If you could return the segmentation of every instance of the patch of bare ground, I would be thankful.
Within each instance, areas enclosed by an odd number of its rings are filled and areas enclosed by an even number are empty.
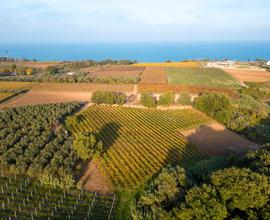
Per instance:
[[[56,103],[71,102],[76,101],[85,102],[89,102],[91,97],[92,92],[59,92],[55,91],[51,92],[47,91],[39,91],[31,90],[23,95],[6,103],[3,103],[3,105],[1,105],[1,108],[7,108],[12,107],[29,105],[40,104]]]
[[[113,193],[111,189],[107,183],[106,180],[100,171],[98,167],[98,161],[97,159],[93,159],[89,161],[84,170],[83,174],[80,179],[79,181],[82,186],[85,190],[98,193],[104,195],[112,194]]]
[[[220,156],[227,155],[231,153],[240,153],[261,148],[262,147],[252,142],[241,136],[234,133],[227,129],[223,125],[215,123],[209,125],[200,127],[185,131],[181,131],[181,134],[187,138],[190,142],[198,147],[200,151],[204,153],[209,156]]]
[[[232,69],[225,69],[225,71],[226,71],[241,82],[243,83],[244,81],[257,82],[265,82],[270,81],[270,72],[257,70],[250,70]]]
[[[127,93],[132,93],[132,92],[134,88],[134,84],[109,84],[89,83],[38,83],[33,89],[34,90],[39,91],[43,91],[64,92],[84,92],[105,91],[113,91]]]
[[[129,77],[127,78],[137,77],[141,74],[144,69],[144,67],[139,67],[133,66],[127,65],[129,66],[123,65],[119,65],[121,66],[102,66],[86,68],[83,68],[82,71],[94,75],[92,76],[101,77]]]

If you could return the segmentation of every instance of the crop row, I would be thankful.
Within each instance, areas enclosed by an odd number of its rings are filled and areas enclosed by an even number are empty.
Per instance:
[[[97,106],[91,106],[80,114],[80,120],[74,127],[74,132],[90,131],[97,133],[97,137],[102,140],[107,150],[105,154],[101,158],[99,166],[102,172],[114,188],[122,188],[133,189],[143,184],[150,178],[163,166],[168,163],[174,163],[180,159],[185,158],[192,158],[202,156],[200,152],[183,137],[179,133],[179,131],[191,128],[209,123],[209,118],[194,110],[169,110],[165,111],[154,109],[140,109],[119,107]]]
[[[104,196],[93,193],[89,193],[84,191],[72,190],[64,191],[59,188],[54,188],[42,185],[38,182],[30,180],[29,178],[16,177],[8,177],[2,176],[0,179],[0,219],[50,219],[107,219],[113,217],[113,210],[115,202],[115,197],[111,196]]]

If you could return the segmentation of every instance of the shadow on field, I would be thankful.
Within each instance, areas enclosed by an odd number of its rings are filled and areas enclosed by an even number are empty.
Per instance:
[[[209,126],[204,126],[194,129],[187,131],[182,132],[185,137],[186,137],[188,141],[197,146],[199,150],[209,156],[224,156],[232,154],[236,154],[245,152],[251,150],[259,149],[260,146],[233,132],[218,124],[213,124]]]
[[[111,122],[106,124],[102,127],[97,135],[98,140],[102,140],[104,147],[105,151],[109,149],[115,142],[119,136],[118,132],[119,132],[120,127],[117,123],[113,122]]]

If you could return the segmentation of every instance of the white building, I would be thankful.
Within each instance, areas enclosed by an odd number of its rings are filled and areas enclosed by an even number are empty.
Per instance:
[[[270,61],[268,61],[267,64],[268,65],[270,66]]]
[[[223,61],[209,62],[207,63],[207,67],[221,68],[224,67],[232,67],[235,63],[235,61],[227,60],[229,61]]]

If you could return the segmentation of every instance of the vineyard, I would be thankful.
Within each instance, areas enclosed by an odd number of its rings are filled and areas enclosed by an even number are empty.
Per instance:
[[[141,76],[140,83],[167,83],[167,76],[166,69],[165,67],[149,66],[150,67],[146,67],[144,71],[143,71]]]
[[[88,72],[96,77],[121,77],[134,78],[138,78],[140,74],[144,69],[144,67],[139,67],[127,65],[122,65],[124,66],[105,66],[97,67],[85,68],[81,70]]]
[[[178,131],[200,126],[210,123],[210,119],[195,110],[168,110],[164,111],[155,109],[141,109],[120,107],[98,106],[92,106],[85,110],[78,116],[79,120],[72,126],[73,132],[78,133],[78,132],[89,131],[97,133],[97,138],[102,140],[104,145],[107,150],[100,159],[99,168],[108,181],[114,189],[134,189],[141,186],[166,164],[169,163],[173,164],[180,159],[188,159],[202,156],[202,154],[182,136],[180,135]]]
[[[102,196],[95,193],[89,193],[82,190],[81,191],[75,190],[68,190],[64,191],[58,188],[45,186],[36,181],[30,180],[29,178],[11,177],[4,177],[3,174],[0,178],[0,219],[18,219],[22,220],[27,219],[31,220],[38,219],[70,219],[74,220],[89,219],[106,220],[114,218],[114,207],[116,198],[113,196]]]
[[[27,90],[31,88],[35,85],[34,83],[24,82],[10,82],[0,81],[0,90]]]
[[[237,92],[235,90],[228,88],[220,88],[205,86],[186,85],[168,84],[160,84],[157,83],[153,84],[138,84],[138,92],[140,93],[147,92],[158,93],[162,93],[171,91],[172,92],[177,93],[181,92],[186,91],[190,93],[197,94],[201,93],[210,92],[225,93],[232,97],[233,97],[237,96]]]
[[[65,104],[56,104],[38,105],[6,109],[0,112],[0,165],[6,172],[24,174],[34,177],[44,182],[58,185],[64,187],[68,187],[74,184],[75,172],[79,159],[72,148],[72,137],[67,134],[61,127],[60,124],[63,119],[80,107],[80,103],[69,103]]]
[[[181,62],[174,62],[158,63],[143,63],[133,64],[133,66],[146,67],[201,67],[201,63],[200,62],[192,61],[183,61]]]
[[[170,84],[191,85],[207,86],[225,88],[230,88],[235,89],[240,88],[240,83],[234,78],[223,70],[214,68],[188,68],[184,67],[186,68],[168,68],[167,77],[168,75],[168,81]]]

